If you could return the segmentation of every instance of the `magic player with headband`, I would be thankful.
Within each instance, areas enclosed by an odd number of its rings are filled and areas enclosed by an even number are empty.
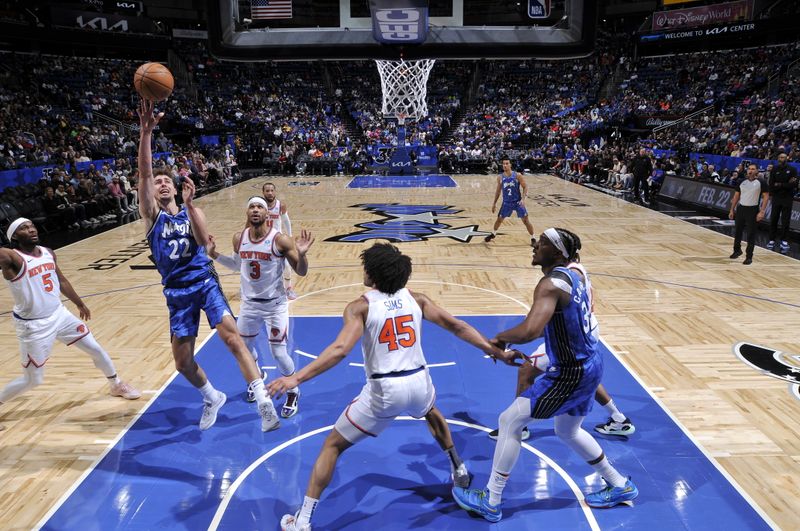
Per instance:
[[[43,382],[44,368],[56,339],[68,345],[74,345],[91,356],[95,366],[103,372],[110,384],[110,394],[128,399],[137,399],[142,395],[139,391],[119,379],[113,363],[108,354],[98,343],[82,319],[90,320],[91,313],[58,266],[54,251],[39,245],[38,230],[28,218],[18,218],[11,223],[7,231],[8,240],[18,244],[18,249],[0,248],[0,268],[14,300],[12,315],[20,347],[21,363],[25,374],[6,385],[0,392],[0,403],[4,403]],[[71,300],[80,311],[80,319],[67,310],[60,300],[62,294]]]
[[[271,182],[267,182],[262,187],[262,194],[267,203],[267,206],[269,218],[268,223],[280,233],[292,236],[292,228],[288,213],[288,209],[286,203],[277,198],[275,185]],[[293,268],[289,267],[283,267],[283,280],[285,287],[287,300],[295,300],[298,296],[292,287],[291,280],[291,272]]]
[[[581,272],[566,267],[577,250],[579,243],[570,232],[563,229],[550,228],[543,232],[534,249],[532,264],[541,266],[544,275],[535,288],[532,307],[525,319],[519,325],[498,334],[492,341],[495,345],[523,344],[544,335],[547,351],[551,358],[551,364],[543,375],[535,380],[499,417],[499,433],[493,459],[491,474],[485,489],[453,488],[453,495],[459,506],[482,516],[490,522],[498,522],[502,517],[502,494],[509,476],[519,457],[522,427],[533,419],[554,418],[555,434],[604,478],[608,486],[600,491],[586,495],[585,500],[590,507],[606,508],[636,498],[639,492],[630,479],[623,476],[611,465],[597,441],[580,426],[590,408],[603,371],[603,360],[597,349],[597,339],[592,333],[590,303],[586,281]]]
[[[267,201],[261,197],[251,197],[247,204],[247,227],[233,235],[233,256],[220,255],[217,251],[213,236],[207,246],[208,255],[229,269],[240,272],[241,278],[241,306],[237,323],[237,329],[258,365],[259,349],[257,340],[262,326],[266,325],[270,349],[282,375],[291,377],[295,372],[294,361],[287,351],[287,340],[289,321],[287,296],[282,277],[286,262],[301,276],[305,276],[308,270],[307,252],[315,240],[309,231],[303,230],[298,238],[294,239],[282,233],[273,225],[268,224],[271,216]],[[300,390],[298,386],[287,391],[286,401],[280,411],[281,417],[288,418],[297,413]],[[248,391],[248,402],[256,398]]]
[[[496,203],[502,194],[502,203],[491,233],[484,238],[487,243],[496,237],[498,229],[504,220],[516,212],[517,216],[521,219],[527,230],[533,244],[535,240],[533,227],[529,220],[527,210],[524,203],[527,192],[527,185],[525,181],[516,171],[512,171],[510,158],[505,155],[502,159],[503,172],[497,178],[497,184],[492,209],[493,214],[496,210]]]

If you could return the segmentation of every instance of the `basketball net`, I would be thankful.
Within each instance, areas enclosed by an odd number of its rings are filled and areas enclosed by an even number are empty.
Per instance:
[[[402,126],[407,117],[418,121],[428,116],[426,97],[427,93],[426,87],[429,76],[435,62],[434,58],[410,61],[375,60],[381,78],[382,94],[382,115],[395,117]]]

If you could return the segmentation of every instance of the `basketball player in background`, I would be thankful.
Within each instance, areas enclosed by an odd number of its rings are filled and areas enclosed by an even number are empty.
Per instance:
[[[454,500],[465,510],[477,513],[490,522],[499,522],[502,517],[502,494],[509,476],[519,457],[522,427],[533,419],[554,418],[555,434],[604,478],[608,486],[600,491],[586,495],[585,500],[590,507],[607,508],[635,498],[639,492],[630,479],[623,476],[611,465],[597,441],[580,426],[590,408],[603,371],[603,360],[596,347],[597,341],[591,330],[590,304],[586,280],[580,271],[565,267],[575,256],[580,245],[577,236],[567,230],[551,228],[543,232],[534,247],[533,265],[541,265],[544,276],[535,287],[533,306],[522,323],[498,334],[491,342],[501,347],[511,344],[523,344],[544,335],[547,352],[551,357],[551,363],[546,372],[518,397],[499,417],[499,433],[493,459],[492,470],[485,489],[453,488]]]
[[[496,236],[498,230],[504,219],[510,217],[512,213],[516,212],[518,217],[522,220],[531,238],[531,243],[535,241],[533,225],[530,223],[525,205],[525,198],[527,194],[527,185],[525,181],[516,171],[512,171],[510,159],[505,155],[502,159],[503,172],[497,178],[497,185],[492,208],[492,213],[496,212],[496,204],[502,193],[502,203],[491,233],[484,238],[486,242],[493,240]]]
[[[444,417],[435,405],[435,391],[420,343],[422,319],[433,322],[496,359],[504,360],[515,356],[492,346],[479,332],[466,323],[455,318],[424,295],[410,291],[405,287],[412,270],[411,259],[391,244],[376,243],[361,253],[364,272],[364,284],[372,289],[348,305],[344,311],[344,323],[336,340],[327,347],[318,358],[291,377],[283,377],[273,381],[268,386],[271,395],[277,396],[339,364],[363,335],[362,345],[367,381],[359,396],[345,408],[325,442],[314,466],[301,509],[294,515],[284,515],[280,526],[284,531],[307,530],[312,527],[310,522],[321,495],[331,480],[337,460],[344,451],[367,437],[377,437],[398,415],[407,414],[415,418],[425,418],[432,434],[449,459],[454,485],[467,488],[470,481],[469,473],[455,450],[450,431]]]
[[[103,372],[110,383],[110,395],[131,400],[140,398],[140,392],[120,379],[109,355],[98,343],[82,319],[90,320],[91,312],[58,267],[54,251],[39,245],[38,232],[33,222],[25,218],[18,218],[11,223],[7,231],[8,240],[18,244],[18,249],[0,248],[0,267],[11,292],[14,302],[12,314],[20,347],[21,359],[24,374],[6,385],[0,392],[0,403],[5,403],[26,391],[43,383],[44,368],[56,339],[68,345],[74,345],[91,356],[95,366]],[[62,293],[74,303],[79,310],[80,320],[68,311],[61,301]]]
[[[176,190],[171,176],[164,169],[153,172],[151,144],[153,130],[164,114],[156,114],[153,102],[142,100],[138,111],[140,119],[140,136],[138,163],[140,173],[139,190],[139,211],[145,222],[146,234],[157,268],[162,277],[163,290],[169,311],[172,352],[176,368],[203,396],[204,407],[199,426],[202,431],[210,428],[216,421],[218,412],[227,399],[225,394],[215,389],[194,357],[195,340],[198,333],[201,310],[205,312],[210,326],[216,329],[226,346],[233,354],[245,379],[258,402],[262,431],[270,431],[279,427],[279,420],[271,399],[267,395],[258,368],[239,334],[227,301],[222,292],[204,246],[210,241],[204,213],[194,205],[195,185],[188,176],[184,178],[182,189],[183,205],[179,208],[175,201]]]
[[[606,435],[623,436],[631,436],[635,431],[635,427],[627,416],[620,412],[613,400],[602,384],[600,384],[595,394],[595,401],[603,407],[609,413],[609,418],[604,424],[599,424],[594,427],[595,431]],[[518,371],[517,387],[515,397],[521,396],[523,392],[531,386],[535,378],[545,372],[550,365],[551,361],[546,349],[546,344],[542,343],[528,358],[529,363],[521,364]],[[569,257],[569,262],[566,267],[580,273],[584,277],[589,299],[591,333],[599,343],[599,325],[594,310],[594,292],[587,271],[580,262],[580,256],[578,252],[581,247],[580,237],[570,232],[575,242],[575,250],[573,255]],[[531,435],[526,425],[522,431],[521,440],[527,440]],[[489,433],[489,437],[496,440],[498,435],[497,429]]]
[[[269,225],[270,213],[266,200],[261,197],[251,197],[248,202],[247,209],[248,223],[245,229],[233,235],[233,256],[220,255],[217,251],[213,236],[206,248],[209,256],[227,268],[240,272],[241,280],[241,306],[237,323],[238,330],[258,366],[259,358],[259,346],[257,340],[262,326],[266,325],[270,350],[283,377],[295,374],[295,363],[287,351],[287,340],[289,321],[287,296],[282,277],[287,262],[301,276],[305,276],[308,270],[307,253],[314,240],[311,234],[304,229],[296,240],[279,232],[274,225]],[[288,390],[280,415],[285,418],[293,416],[298,411],[299,387]],[[252,402],[256,398],[248,391],[248,401]]]
[[[268,204],[269,220],[270,225],[280,233],[284,233],[290,237],[292,236],[292,230],[287,208],[286,204],[276,197],[276,189],[273,183],[269,182],[262,185],[262,194]],[[295,300],[297,296],[296,292],[293,290],[291,282],[291,272],[294,267],[283,267],[283,281],[285,286],[286,296],[288,300]]]

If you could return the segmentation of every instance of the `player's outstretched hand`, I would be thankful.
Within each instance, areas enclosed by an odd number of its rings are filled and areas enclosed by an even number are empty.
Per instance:
[[[155,103],[151,101],[143,99],[140,99],[140,104],[137,110],[140,120],[141,132],[152,132],[164,114],[163,112],[155,113]]]
[[[215,237],[209,233],[208,238],[208,242],[205,246],[206,254],[213,259],[217,257]]]
[[[488,339],[489,343],[501,350],[501,351],[506,349],[506,343],[502,341],[501,341],[495,337],[496,338]]]
[[[192,205],[193,200],[195,195],[196,189],[195,185],[190,177],[187,175],[184,179],[182,193],[184,203],[187,207]]]
[[[295,244],[298,251],[301,255],[305,255],[313,244],[315,239],[309,230],[302,229],[300,236],[295,238]]]
[[[267,385],[267,389],[271,397],[275,397],[279,398],[287,391],[299,385],[299,381],[295,375],[278,378],[272,381]]]
[[[521,352],[515,349],[510,350],[505,350],[501,353],[496,356],[496,360],[497,359],[510,366],[519,367],[526,361],[527,357]]]

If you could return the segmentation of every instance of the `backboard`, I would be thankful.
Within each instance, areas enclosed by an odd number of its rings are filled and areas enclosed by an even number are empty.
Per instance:
[[[421,44],[381,43],[375,38],[370,3],[374,7],[380,0],[209,0],[209,43],[212,52],[217,58],[246,61],[289,60],[400,59],[440,58],[444,59],[557,57],[585,55],[593,51],[598,2],[590,0],[430,0],[427,4],[427,27]],[[400,0],[392,5],[413,4],[416,0]]]

